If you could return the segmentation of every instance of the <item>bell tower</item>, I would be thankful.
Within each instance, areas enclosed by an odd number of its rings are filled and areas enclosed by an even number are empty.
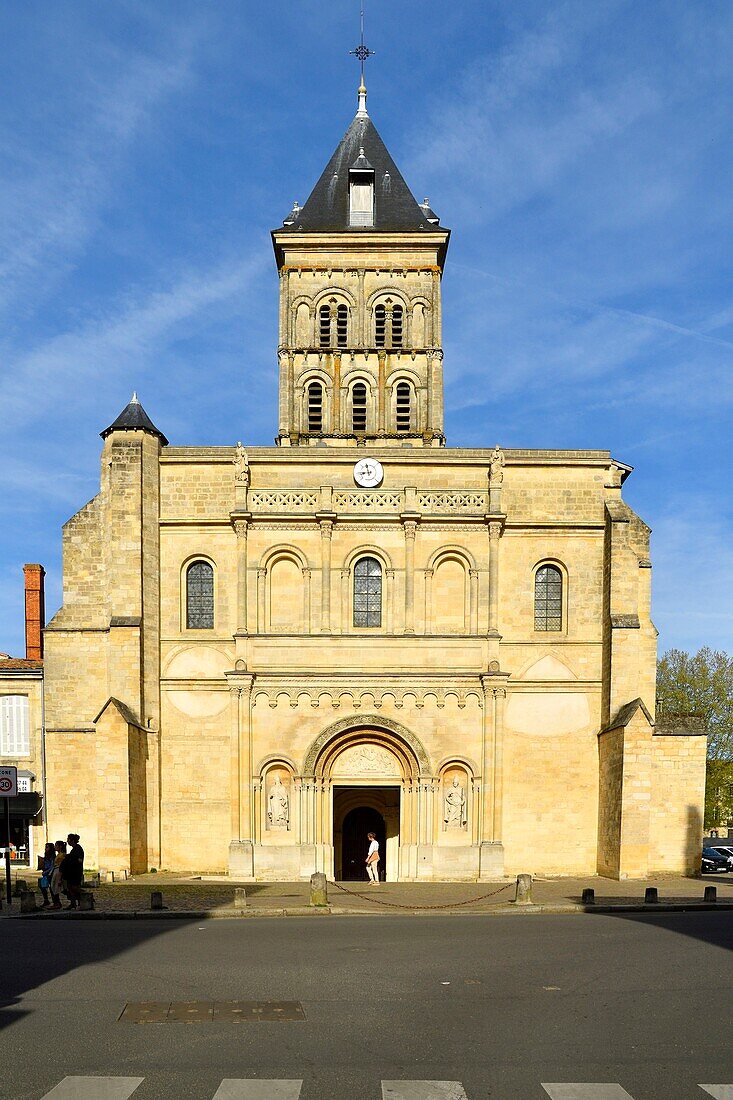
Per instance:
[[[356,115],[303,207],[296,202],[281,227],[272,233],[280,286],[279,335],[279,431],[275,442],[281,446],[356,446],[374,441],[382,445],[443,447],[443,356],[441,340],[441,281],[450,232],[439,223],[427,200],[416,202],[367,113],[366,90],[362,75]]]

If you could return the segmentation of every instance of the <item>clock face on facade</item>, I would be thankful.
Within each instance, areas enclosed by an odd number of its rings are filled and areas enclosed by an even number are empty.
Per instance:
[[[353,474],[356,484],[362,487],[375,487],[381,484],[384,474],[382,465],[378,460],[370,458],[365,458],[360,460],[355,464]]]

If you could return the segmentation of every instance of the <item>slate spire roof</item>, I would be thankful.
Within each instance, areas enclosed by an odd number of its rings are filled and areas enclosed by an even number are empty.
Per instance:
[[[115,431],[141,430],[158,437],[164,447],[168,444],[168,440],[154,424],[139,401],[137,395],[134,391],[131,400],[118,416],[114,422],[100,433],[103,440],[110,434]]]
[[[288,230],[353,232],[355,227],[349,224],[349,172],[355,170],[374,169],[375,210],[374,225],[367,227],[368,231],[446,231],[440,228],[436,215],[415,199],[366,111],[366,89],[359,88],[359,109],[303,207],[296,203],[282,225]]]

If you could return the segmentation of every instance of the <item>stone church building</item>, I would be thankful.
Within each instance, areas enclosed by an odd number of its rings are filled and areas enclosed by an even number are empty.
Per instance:
[[[103,433],[100,491],[63,528],[63,605],[45,630],[46,807],[52,836],[79,831],[91,864],[111,869],[227,872],[244,879],[300,879],[319,869],[336,878],[365,878],[366,831],[378,833],[387,880],[480,880],[524,871],[625,876],[697,868],[705,762],[705,738],[662,730],[654,722],[656,634],[650,615],[649,529],[622,498],[630,468],[603,450],[544,450],[495,448],[496,426],[485,449],[448,448],[444,437],[441,284],[450,234],[427,203],[415,200],[369,117],[362,86],[357,113],[304,206],[296,205],[272,237],[279,281],[279,409],[275,447],[172,446],[135,398]]]

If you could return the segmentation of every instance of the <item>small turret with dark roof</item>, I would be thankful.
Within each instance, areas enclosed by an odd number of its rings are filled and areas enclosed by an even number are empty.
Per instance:
[[[104,439],[113,432],[120,431],[144,431],[159,438],[163,446],[168,446],[168,440],[164,435],[154,424],[139,401],[136,393],[134,391],[131,400],[118,416],[114,422],[99,434]]]

